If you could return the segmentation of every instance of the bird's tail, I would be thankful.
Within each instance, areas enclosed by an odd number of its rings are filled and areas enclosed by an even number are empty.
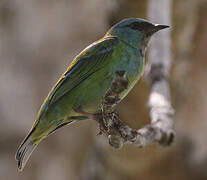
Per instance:
[[[32,135],[35,129],[35,127],[34,127],[24,140],[18,149],[15,157],[18,162],[18,168],[21,172],[23,170],[24,166],[25,166],[27,161],[38,144],[34,143],[31,139],[31,135]]]

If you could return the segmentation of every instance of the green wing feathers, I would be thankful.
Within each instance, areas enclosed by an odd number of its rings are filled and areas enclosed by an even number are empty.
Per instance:
[[[109,63],[110,58],[114,50],[114,49],[118,43],[118,39],[115,37],[107,37],[109,38],[102,39],[94,43],[85,49],[73,60],[71,64],[66,71],[61,77],[58,81],[57,83],[52,89],[48,95],[40,109],[39,116],[41,116],[49,107],[50,106],[55,103],[60,99],[67,93],[77,86],[84,80],[92,74],[99,70],[99,69],[104,67],[105,63]]]
[[[118,44],[117,43],[117,39],[115,38],[108,38],[96,42],[84,50],[74,59],[69,67],[66,71],[62,76],[51,92],[48,97],[48,102],[49,100],[50,104],[55,102],[63,96],[68,92],[79,84],[85,79],[93,73],[104,67],[104,65],[112,54],[114,49],[114,45]]]
[[[100,40],[94,43],[81,52],[72,62],[68,69],[66,71],[61,77],[57,83],[52,89],[43,103],[41,107],[36,120],[31,131],[25,139],[19,148],[16,154],[16,159],[18,162],[18,166],[19,170],[23,170],[24,167],[31,154],[40,141],[46,137],[57,129],[69,123],[67,122],[62,122],[58,124],[57,119],[53,119],[50,117],[49,123],[48,120],[44,115],[50,112],[51,106],[56,105],[56,103],[73,89],[79,85],[83,81],[87,79],[88,77],[102,68],[108,63],[109,63],[114,50],[118,42],[118,39],[114,37],[109,37]],[[53,124],[51,127],[51,123]]]

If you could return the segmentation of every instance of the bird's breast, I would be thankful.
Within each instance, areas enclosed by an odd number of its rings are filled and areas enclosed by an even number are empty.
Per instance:
[[[134,86],[138,80],[139,80],[142,75],[144,71],[144,64],[145,64],[144,60],[144,56],[142,51],[131,49],[126,50],[128,51],[123,52],[122,59],[121,63],[117,66],[117,69],[120,70],[124,70],[126,73],[129,84],[127,90],[126,90],[121,94],[121,98],[124,98],[130,91]]]

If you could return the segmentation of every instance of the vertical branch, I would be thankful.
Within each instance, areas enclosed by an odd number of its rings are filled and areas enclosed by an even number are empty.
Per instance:
[[[170,68],[171,66],[172,59],[171,58],[171,32],[169,29],[157,33],[153,35],[151,42],[151,46],[149,48],[149,63],[152,65],[158,64],[162,64],[163,65],[162,72],[166,77],[168,77]],[[172,0],[160,0],[152,1],[154,0],[149,0],[148,15],[148,20],[154,23],[165,24],[171,26],[171,14]],[[172,29],[172,28],[173,27],[169,28]]]
[[[162,126],[161,129],[168,129],[169,131],[167,134],[172,132],[173,124],[173,119],[171,116],[174,112],[171,106],[170,93],[169,85],[168,81],[171,64],[172,60],[171,49],[171,34],[170,30],[160,32],[156,33],[152,38],[151,45],[149,48],[149,71],[148,78],[150,83],[151,89],[148,104],[150,111],[151,123],[158,123],[159,127],[161,122]],[[155,23],[171,25],[171,14],[172,0],[149,0],[148,14],[148,18],[150,21]]]

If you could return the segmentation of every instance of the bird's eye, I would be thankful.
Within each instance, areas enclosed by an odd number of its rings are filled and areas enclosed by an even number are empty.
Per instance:
[[[141,26],[139,24],[141,23],[135,22],[131,24],[130,23],[130,28],[135,30],[139,30],[139,26]]]

